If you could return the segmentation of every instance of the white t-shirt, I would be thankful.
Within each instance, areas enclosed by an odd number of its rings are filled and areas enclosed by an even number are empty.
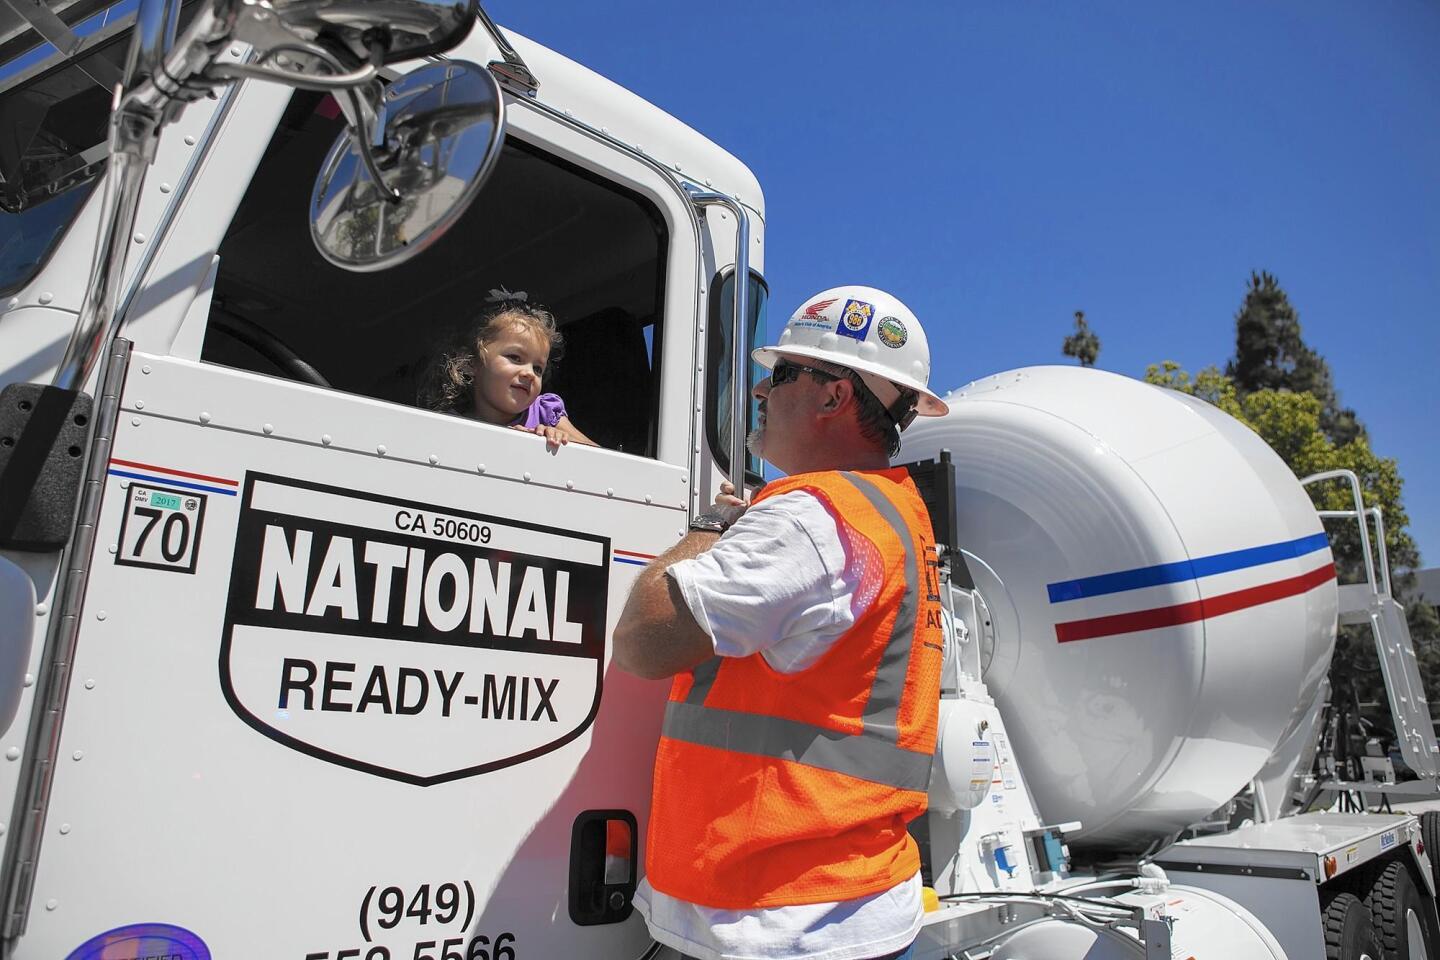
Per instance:
[[[744,657],[758,652],[780,673],[794,673],[812,665],[874,600],[883,576],[882,560],[867,539],[848,536],[819,499],[800,490],[766,499],[748,510],[706,553],[668,568],[697,622],[711,638],[718,656]],[[676,899],[641,882],[634,901],[657,941],[703,960],[863,960],[902,950],[916,938],[924,916],[919,873],[894,888],[853,900],[737,911],[712,908]]]

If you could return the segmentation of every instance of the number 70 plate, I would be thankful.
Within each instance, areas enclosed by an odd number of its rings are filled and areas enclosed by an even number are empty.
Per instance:
[[[207,497],[200,493],[141,484],[132,482],[128,489],[116,558],[116,564],[194,573]]]

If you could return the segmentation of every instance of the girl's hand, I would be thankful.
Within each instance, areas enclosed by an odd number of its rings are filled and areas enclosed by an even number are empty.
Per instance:
[[[557,451],[559,447],[569,443],[570,437],[568,432],[557,426],[549,426],[542,424],[537,424],[533,429],[517,424],[511,428],[532,433],[545,438],[547,445],[547,449],[551,451]]]

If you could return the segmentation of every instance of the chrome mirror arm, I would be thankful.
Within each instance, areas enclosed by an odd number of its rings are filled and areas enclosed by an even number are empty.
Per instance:
[[[71,391],[82,388],[117,331],[116,300],[129,236],[133,228],[141,184],[158,145],[160,130],[174,118],[182,104],[203,95],[210,87],[186,87],[188,80],[212,59],[215,43],[224,40],[231,26],[226,16],[231,0],[219,0],[200,9],[178,45],[173,38],[179,0],[142,0],[123,82],[116,87],[112,110],[109,141],[111,160],[104,178],[99,232],[85,296],[70,339],[51,384]]]
[[[535,94],[538,90],[539,81],[485,10],[482,4],[477,4],[476,16],[481,25],[495,42],[503,59],[491,62],[487,67],[499,78],[531,95]]]
[[[140,81],[154,77],[174,45],[180,5],[179,0],[142,0],[137,13],[134,37],[130,48],[123,80],[124,89],[134,89]]]

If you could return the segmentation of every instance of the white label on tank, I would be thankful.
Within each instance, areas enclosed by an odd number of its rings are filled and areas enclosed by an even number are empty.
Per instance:
[[[990,741],[972,741],[972,750],[970,784],[972,789],[984,788],[991,782],[994,765],[994,754]]]
[[[1006,736],[1002,733],[996,733],[995,742],[998,749],[999,759],[999,781],[1003,783],[1004,789],[1011,790],[1016,789],[1017,783],[1014,768],[1013,759],[1010,753]]]
[[[609,541],[514,520],[277,477],[248,474],[243,492],[220,659],[220,683],[231,708],[257,732],[311,757],[384,777],[426,786],[522,763],[556,749],[586,730],[598,707],[605,642]]]

